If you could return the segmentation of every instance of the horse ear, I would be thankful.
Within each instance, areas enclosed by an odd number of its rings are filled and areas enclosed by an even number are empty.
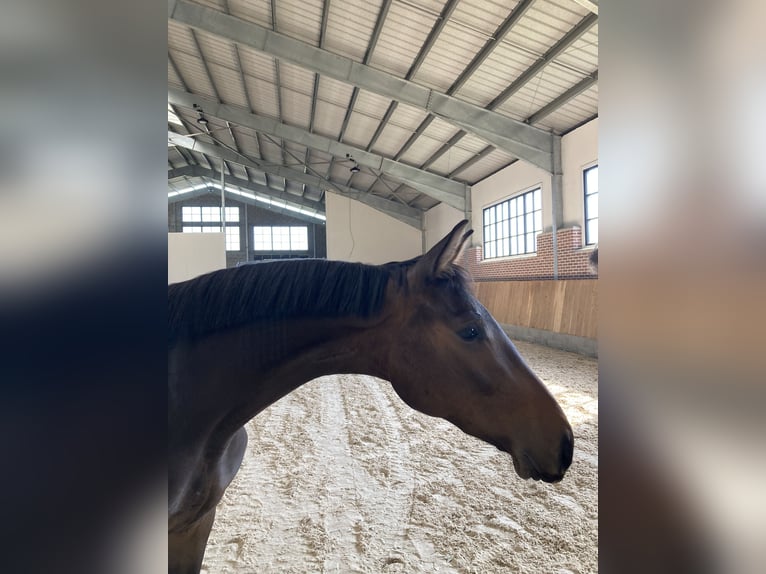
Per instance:
[[[454,227],[452,231],[426,253],[421,258],[416,265],[417,275],[424,278],[435,278],[442,277],[449,273],[449,267],[457,261],[465,245],[473,230],[464,231],[469,222],[467,220],[463,220]]]

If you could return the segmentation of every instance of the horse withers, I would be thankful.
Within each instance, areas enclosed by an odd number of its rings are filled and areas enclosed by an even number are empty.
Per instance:
[[[247,440],[244,424],[268,406],[309,380],[328,374],[364,374],[386,379],[409,406],[426,414],[442,418],[509,454],[519,477],[554,482],[561,480],[572,461],[573,433],[565,415],[545,386],[525,363],[503,330],[473,295],[465,271],[455,263],[472,231],[465,231],[468,221],[463,221],[426,254],[413,260],[376,266],[325,260],[288,260],[262,263],[222,270],[169,287],[169,572],[199,573],[216,506],[241,464]]]

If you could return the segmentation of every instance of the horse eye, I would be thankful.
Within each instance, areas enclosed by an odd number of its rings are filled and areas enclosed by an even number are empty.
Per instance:
[[[458,332],[458,334],[463,340],[468,341],[473,341],[479,338],[481,334],[481,332],[478,327],[472,325],[465,328]]]

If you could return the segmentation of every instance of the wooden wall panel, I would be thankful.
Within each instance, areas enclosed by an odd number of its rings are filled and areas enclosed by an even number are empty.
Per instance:
[[[476,295],[482,303],[500,323],[529,327],[594,339],[597,339],[598,280],[562,280],[558,281],[488,281],[475,283]]]

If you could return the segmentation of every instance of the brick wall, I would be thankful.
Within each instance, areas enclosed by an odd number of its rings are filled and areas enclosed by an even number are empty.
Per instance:
[[[483,260],[483,246],[472,247],[466,250],[463,256],[463,265],[469,272],[475,281],[498,280],[536,280],[553,278],[553,235],[550,231],[539,234],[537,241],[537,254]],[[598,275],[591,270],[589,260],[592,249],[582,247],[582,231],[580,227],[571,227],[558,230],[558,279],[594,278]]]

